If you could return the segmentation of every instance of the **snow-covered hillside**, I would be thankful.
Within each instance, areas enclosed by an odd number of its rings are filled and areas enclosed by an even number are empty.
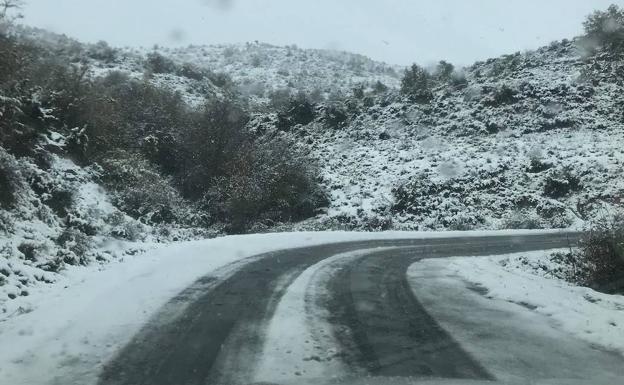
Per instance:
[[[438,85],[431,103],[420,104],[409,101],[398,92],[402,69],[349,53],[272,46],[260,43],[168,49],[115,50],[102,44],[85,48],[90,56],[92,71],[97,77],[118,70],[140,79],[147,73],[151,83],[179,91],[192,105],[233,93],[245,100],[253,114],[249,129],[270,138],[283,136],[293,140],[321,164],[323,182],[330,192],[331,202],[327,215],[300,226],[304,228],[331,227],[373,229],[454,229],[520,227],[565,227],[608,214],[618,207],[624,187],[621,177],[623,156],[620,150],[624,134],[622,58],[606,51],[589,57],[576,40],[565,40],[534,51],[513,54],[479,63],[461,71],[467,82],[462,86]],[[285,128],[279,126],[279,113],[296,94],[305,94],[314,109],[310,120]],[[163,69],[148,73],[153,56],[165,61]]]
[[[52,43],[85,56],[94,77],[119,71],[180,93],[192,106],[232,95],[243,101],[252,115],[248,129],[260,136],[259,140],[287,137],[318,161],[322,171],[322,181],[330,193],[330,206],[326,214],[295,228],[423,229],[522,228],[566,227],[619,211],[624,184],[621,178],[624,157],[621,150],[624,138],[624,67],[621,54],[603,51],[589,55],[578,39],[555,42],[538,50],[512,54],[478,63],[459,71],[466,81],[462,84],[437,84],[430,103],[414,103],[399,93],[402,68],[373,61],[357,54],[273,46],[257,42],[238,45],[210,46],[191,46],[184,48],[114,49],[103,43],[87,46],[51,34]],[[283,116],[293,112],[289,101],[303,96],[310,103],[305,119],[282,125]],[[28,35],[40,37],[41,31],[27,30]]]
[[[532,52],[520,53],[476,64],[465,70],[468,86],[459,88],[442,86],[435,89],[432,104],[417,104],[407,101],[393,91],[381,96],[372,96],[374,104],[355,112],[348,125],[340,129],[328,129],[320,119],[305,127],[297,127],[284,135],[293,136],[306,145],[323,166],[325,182],[331,191],[330,222],[366,228],[449,229],[519,227],[567,227],[580,221],[596,218],[620,207],[620,198],[624,192],[623,169],[624,113],[623,66],[621,58],[604,54],[590,58],[582,57],[574,42],[564,41]]]
[[[246,128],[260,144],[283,138],[316,161],[320,170],[320,181],[328,193],[330,203],[325,211],[300,223],[261,223],[261,229],[457,230],[515,228],[568,228],[621,210],[624,133],[624,61],[621,54],[605,51],[590,55],[578,46],[579,40],[557,42],[534,51],[513,54],[479,63],[456,72],[463,82],[436,82],[429,103],[417,103],[399,92],[403,68],[373,61],[358,54],[273,46],[257,42],[238,45],[143,49],[113,48],[104,43],[88,45],[40,30],[21,28],[20,34],[68,62],[91,80],[121,73],[146,84],[176,92],[187,105],[195,108],[213,100],[235,100],[250,116]],[[125,159],[108,159],[118,178],[134,181],[123,194],[104,190],[99,166],[80,164],[64,158],[69,143],[80,139],[80,127],[67,127],[48,110],[38,105],[39,89],[33,90],[27,104],[46,125],[55,126],[34,138],[36,158],[17,156],[0,147],[0,166],[10,174],[20,199],[0,209],[0,283],[11,298],[26,296],[32,283],[54,281],[53,274],[68,264],[87,264],[119,257],[119,242],[137,252],[127,241],[166,241],[202,237],[224,231],[219,223],[208,231],[198,229],[203,221],[200,206],[181,197],[179,186],[142,156],[153,135],[138,137],[137,154]],[[0,95],[2,114],[17,110],[21,101]],[[151,218],[172,214],[174,218],[191,218],[187,222],[153,225]],[[159,195],[155,201],[163,207],[146,207],[146,182]],[[163,124],[171,141],[178,128]],[[126,199],[131,199],[138,210],[128,212]],[[149,124],[136,131],[141,135],[149,131]]]
[[[298,226],[302,228],[331,227],[373,229],[452,229],[526,227],[536,228],[565,227],[608,214],[618,209],[624,186],[621,178],[624,125],[621,57],[606,53],[588,57],[575,41],[564,40],[534,51],[509,55],[479,63],[461,71],[468,82],[463,86],[438,85],[431,103],[419,104],[410,101],[398,93],[400,68],[375,62],[358,55],[292,47],[281,48],[259,43],[233,46],[190,47],[182,49],[162,49],[157,52],[175,64],[170,73],[150,74],[152,83],[178,90],[194,103],[229,92],[234,92],[246,99],[255,115],[248,126],[266,137],[283,136],[293,140],[318,161],[322,168],[323,182],[332,196],[327,215]],[[315,109],[311,121],[279,128],[279,116],[270,107],[298,94],[305,93]],[[121,51],[112,62],[93,60],[94,73],[102,75],[113,70],[127,71],[137,77],[142,76],[152,51],[147,50]],[[227,75],[230,83],[224,84],[208,79],[198,80],[182,75],[187,68],[204,69]]]
[[[193,104],[199,104],[206,99],[222,97],[224,93],[235,92],[248,99],[254,108],[270,104],[270,99],[278,97],[287,98],[300,92],[309,93],[317,102],[332,99],[337,100],[343,98],[359,85],[381,83],[388,87],[398,88],[403,67],[374,61],[364,56],[341,51],[302,49],[295,46],[280,47],[258,42],[234,45],[194,46],[182,48],[165,48],[116,50],[103,44],[91,46],[87,50],[91,60],[93,75],[103,76],[113,71],[121,71],[138,78],[144,77],[147,68],[149,73],[150,58],[162,56],[167,63],[163,69],[148,74],[152,83],[181,92],[185,99]]]
[[[286,88],[311,92],[318,90],[324,97],[341,92],[350,92],[351,88],[363,83],[373,83],[379,81],[391,87],[398,87],[402,68],[374,61],[364,56],[340,51],[301,49],[295,46],[281,47],[256,42],[238,45],[196,47],[162,50],[163,54],[170,56],[179,64],[189,63],[223,72],[230,75],[233,81],[257,96],[268,92]]]

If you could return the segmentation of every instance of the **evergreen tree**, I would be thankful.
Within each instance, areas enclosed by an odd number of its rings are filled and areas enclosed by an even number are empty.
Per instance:
[[[432,84],[430,75],[426,71],[426,70],[414,63],[410,68],[405,71],[401,86],[401,93],[407,96],[412,100],[419,103],[428,103],[433,97],[431,90]]]

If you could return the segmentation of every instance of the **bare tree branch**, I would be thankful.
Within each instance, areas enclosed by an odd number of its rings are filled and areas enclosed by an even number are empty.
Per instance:
[[[9,10],[14,9],[21,9],[25,4],[24,0],[0,0],[0,19],[4,19],[9,11]]]

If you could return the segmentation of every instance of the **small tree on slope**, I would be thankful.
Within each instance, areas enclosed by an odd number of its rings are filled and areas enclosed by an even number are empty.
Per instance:
[[[410,68],[405,71],[401,86],[401,93],[409,97],[413,101],[419,103],[428,103],[433,97],[432,90],[431,92],[432,82],[430,76],[426,71],[426,70],[414,63]]]

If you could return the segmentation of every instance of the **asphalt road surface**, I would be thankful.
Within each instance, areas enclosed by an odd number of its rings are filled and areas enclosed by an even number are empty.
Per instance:
[[[433,378],[484,381],[496,380],[491,373],[457,343],[426,311],[408,285],[406,271],[411,264],[423,258],[441,258],[453,256],[477,256],[566,247],[577,242],[574,234],[372,241],[335,244],[287,250],[256,256],[226,274],[217,273],[203,278],[170,301],[105,368],[100,377],[100,385],[191,385],[222,384],[233,385],[253,383],[254,366],[260,358],[266,338],[266,330],[280,300],[290,285],[305,269],[338,254],[363,249],[386,248],[368,252],[335,269],[326,285],[327,295],[321,304],[331,316],[332,335],[341,346],[341,359],[346,366],[368,378]]]

